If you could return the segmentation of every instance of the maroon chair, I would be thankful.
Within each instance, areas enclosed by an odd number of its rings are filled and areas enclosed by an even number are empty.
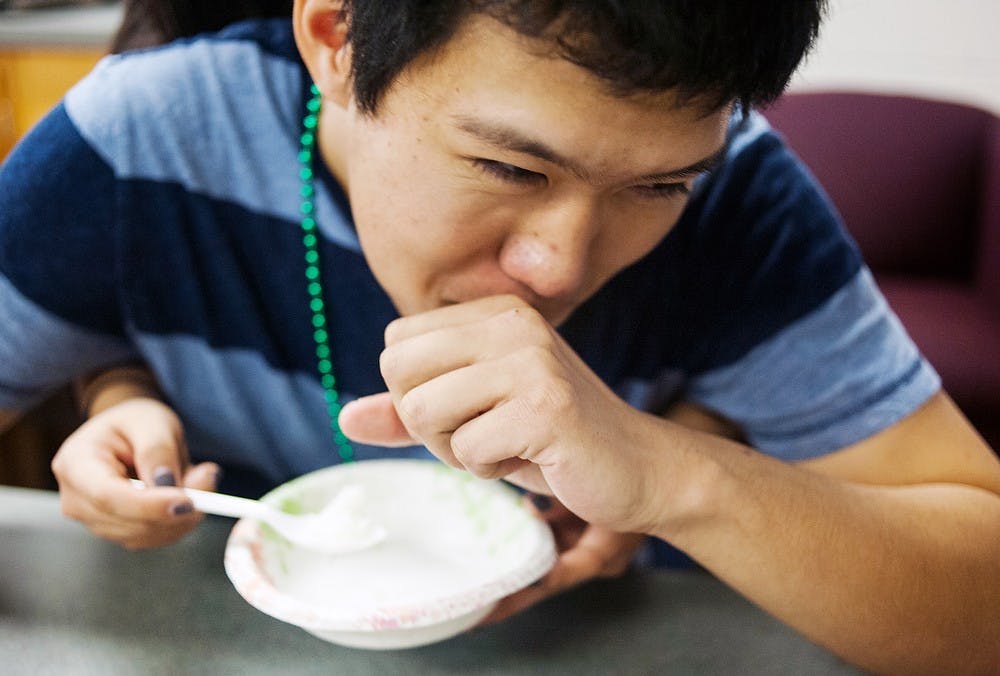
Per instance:
[[[763,113],[817,177],[836,205],[889,302],[921,350],[940,373],[945,388],[996,451],[1000,451],[1000,117],[965,105],[907,97],[848,92],[787,94]]]

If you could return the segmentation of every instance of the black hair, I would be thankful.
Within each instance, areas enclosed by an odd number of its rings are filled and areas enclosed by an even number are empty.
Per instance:
[[[600,76],[613,93],[623,96],[672,90],[681,102],[695,102],[710,111],[735,102],[745,109],[770,102],[781,94],[793,72],[815,40],[827,0],[759,0],[751,3],[725,0],[345,0],[349,20],[348,37],[352,46],[355,95],[361,110],[373,115],[381,98],[404,69],[418,57],[434,53],[450,39],[465,18],[476,12],[486,14],[524,35],[548,41],[554,53]]]
[[[110,45],[110,52],[115,53],[167,43],[178,38],[189,37],[199,33],[216,31],[231,23],[250,18],[292,17],[293,0],[125,0],[122,22]]]

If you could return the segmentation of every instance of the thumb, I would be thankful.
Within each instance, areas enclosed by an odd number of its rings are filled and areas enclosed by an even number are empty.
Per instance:
[[[148,486],[180,486],[186,472],[187,455],[179,425],[167,416],[153,415],[138,415],[123,426],[122,430],[132,449],[134,466],[137,476]]]
[[[341,411],[338,421],[342,432],[353,441],[382,446],[405,446],[417,443],[409,434],[396,412],[390,393],[387,392],[359,398],[346,404]]]

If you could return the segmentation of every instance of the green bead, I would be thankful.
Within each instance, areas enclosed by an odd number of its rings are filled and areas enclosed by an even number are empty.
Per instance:
[[[303,215],[300,224],[303,231],[303,244],[306,249],[304,257],[306,263],[305,274],[309,282],[307,289],[310,296],[310,308],[313,312],[312,323],[316,329],[313,336],[316,345],[317,369],[320,374],[331,428],[339,456],[343,462],[354,461],[354,451],[349,441],[339,427],[338,420],[341,410],[332,363],[330,359],[329,336],[325,328],[327,322],[324,314],[323,289],[320,280],[320,256],[317,247],[318,239],[314,233],[317,227],[314,216],[315,206],[312,200],[315,194],[315,188],[312,184],[315,174],[313,169],[315,136],[314,130],[318,125],[318,115],[322,106],[322,96],[318,87],[314,82],[310,87],[311,98],[306,104],[308,114],[302,119],[303,131],[300,138],[301,146],[298,156],[301,167],[299,174],[302,184],[299,192],[302,199],[300,210]]]

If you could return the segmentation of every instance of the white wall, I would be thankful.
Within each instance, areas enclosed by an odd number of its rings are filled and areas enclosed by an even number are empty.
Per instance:
[[[1000,114],[1000,0],[830,0],[830,9],[816,48],[793,79],[790,88],[794,90],[849,89],[913,94],[977,105]]]

